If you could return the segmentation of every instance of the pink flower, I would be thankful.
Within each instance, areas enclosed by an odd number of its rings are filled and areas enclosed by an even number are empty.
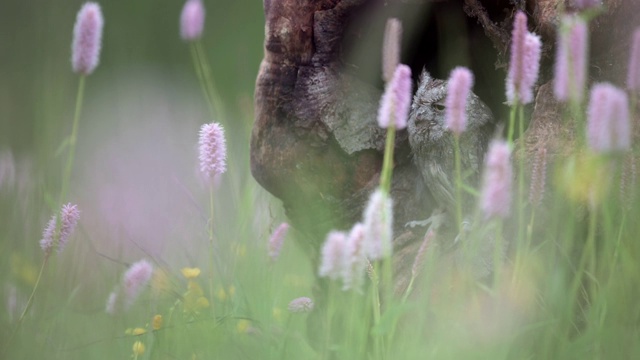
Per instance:
[[[588,144],[593,151],[600,152],[623,151],[630,149],[631,145],[631,130],[628,99],[625,92],[608,83],[598,83],[593,86],[591,91],[589,104],[587,112],[587,138]]]
[[[451,131],[458,136],[465,131],[467,123],[466,107],[468,97],[474,82],[474,78],[472,73],[469,69],[462,67],[456,67],[451,73],[448,83],[447,95],[445,101],[446,108],[445,111],[445,128]]]
[[[523,104],[527,104],[533,101],[533,87],[537,81],[538,77],[541,51],[541,41],[538,36],[527,31],[527,20],[526,16],[523,12],[519,11],[516,16],[512,35],[511,54],[509,70],[506,87],[507,89],[507,102],[513,106],[516,102]]]
[[[202,125],[199,136],[199,151],[200,169],[208,180],[212,180],[217,175],[224,173],[226,170],[226,145],[223,127],[217,123],[211,123]]]
[[[557,99],[561,101],[569,101],[582,102],[586,82],[588,55],[588,30],[586,22],[578,16],[565,16],[562,21],[559,33],[558,46],[556,54],[554,85],[554,93]]]
[[[321,265],[319,271],[319,277],[328,277],[333,280],[335,280],[342,276],[343,268],[343,260],[346,247],[347,238],[345,232],[331,231],[328,235],[322,249],[322,254]]]
[[[392,78],[387,84],[383,95],[381,99],[378,115],[378,123],[381,128],[387,128],[392,124],[397,129],[404,129],[407,125],[407,119],[412,99],[412,86],[411,71],[409,67],[403,64],[399,64],[396,68]]]
[[[183,7],[180,19],[180,31],[182,39],[186,41],[191,41],[199,39],[203,32],[205,17],[205,11],[204,6],[201,0],[187,0]]]
[[[126,300],[126,306],[128,307],[133,304],[151,278],[153,271],[153,266],[147,261],[143,259],[133,264],[125,273],[123,279],[123,287]]]
[[[345,247],[342,270],[343,290],[353,289],[358,290],[361,288],[364,278],[365,267],[367,263],[363,248],[365,233],[365,226],[361,223],[356,223],[349,233]]]
[[[57,215],[55,215],[51,218],[43,232],[43,237],[40,242],[41,249],[47,254],[50,253],[56,244],[58,248],[58,252],[61,252],[65,246],[69,238],[76,226],[80,216],[80,212],[77,206],[69,203],[62,207],[60,214],[61,218],[59,226],[59,231],[56,237],[56,230],[58,219]]]
[[[364,245],[363,243],[364,254],[371,260],[377,260],[391,255],[392,249],[392,226],[393,222],[392,205],[392,201],[390,197],[379,188],[371,194],[364,212]]]
[[[289,224],[283,222],[274,232],[269,240],[268,249],[269,256],[272,262],[275,262],[279,256],[282,245],[283,245],[284,239],[289,229]]]
[[[512,167],[510,159],[510,152],[509,145],[503,141],[493,140],[490,145],[485,162],[483,185],[481,195],[481,208],[487,218],[494,217],[506,218],[509,214],[511,202],[512,174]]]
[[[382,62],[383,78],[385,82],[389,82],[393,77],[393,75],[400,61],[401,40],[402,34],[402,24],[397,18],[391,18],[387,20],[384,36],[382,52]]]
[[[634,32],[632,41],[630,57],[628,65],[627,84],[627,88],[632,91],[640,91],[640,26]]]
[[[313,300],[307,297],[302,297],[292,300],[288,305],[288,310],[293,313],[307,313],[312,311],[314,307],[314,303]]]
[[[74,33],[72,47],[72,67],[74,72],[86,75],[91,74],[98,65],[101,46],[102,33],[104,22],[100,6],[97,3],[87,2],[82,7],[78,13],[74,27]]]

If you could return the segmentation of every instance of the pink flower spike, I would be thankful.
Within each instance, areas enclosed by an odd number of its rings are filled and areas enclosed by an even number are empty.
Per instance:
[[[96,3],[90,2],[86,2],[82,7],[78,13],[74,27],[74,33],[72,45],[72,64],[73,72],[88,75],[92,73],[98,65],[101,47],[101,43],[104,21],[100,6]]]
[[[322,249],[322,260],[319,272],[319,277],[328,277],[333,280],[335,280],[342,275],[343,260],[346,247],[347,238],[345,232],[331,231],[328,235]]]
[[[135,263],[124,273],[123,284],[126,301],[126,307],[130,307],[135,301],[151,278],[153,271],[153,266],[147,261],[143,259]]]
[[[632,91],[640,92],[640,26],[634,30],[630,56],[628,65],[627,84],[627,88]]]
[[[352,289],[359,290],[363,284],[365,268],[367,263],[363,248],[365,233],[365,226],[361,223],[356,223],[351,230],[348,236],[344,254],[342,271],[343,287],[344,291]]]
[[[392,226],[393,222],[392,201],[390,197],[379,188],[371,194],[364,212],[364,222],[365,231],[363,249],[366,256],[372,261],[384,258],[390,256],[392,251]]]
[[[400,61],[401,42],[402,32],[402,23],[397,18],[389,18],[387,21],[384,35],[382,51],[382,56],[383,78],[385,82],[390,82]]]
[[[378,123],[381,128],[386,128],[393,124],[397,130],[406,128],[407,124],[407,120],[412,98],[412,87],[411,70],[407,65],[401,64],[396,67],[392,80],[387,83],[384,94],[381,99],[378,115]]]
[[[57,245],[58,249],[58,252],[61,252],[65,246],[70,236],[74,230],[80,217],[80,212],[77,206],[70,203],[63,206],[60,212],[61,218],[59,226],[60,226],[58,233],[56,237],[56,230],[58,218],[56,214],[51,218],[43,232],[43,237],[40,242],[40,246],[45,253],[48,254],[52,251],[53,247]]]
[[[290,227],[288,223],[282,223],[274,232],[271,237],[269,241],[268,247],[268,251],[271,262],[275,262],[279,256],[285,237]]]
[[[292,300],[288,305],[288,310],[293,313],[308,313],[312,311],[314,307],[314,303],[313,300],[307,297],[302,297]]]
[[[203,33],[205,17],[205,11],[204,6],[201,0],[187,0],[183,7],[180,19],[180,31],[182,39],[186,41],[193,41],[199,39]]]
[[[599,152],[606,152],[625,151],[630,149],[631,145],[631,130],[628,98],[625,92],[608,83],[598,83],[593,86],[591,91],[589,104],[587,112],[587,139],[589,147],[594,151]]]
[[[213,180],[216,175],[220,175],[226,171],[226,145],[223,127],[217,123],[211,123],[202,125],[199,136],[199,151],[200,169],[208,180]]]
[[[507,95],[508,103],[512,105],[521,100],[520,95],[521,89],[523,84],[524,70],[525,44],[526,35],[528,34],[527,25],[527,16],[521,11],[517,11],[515,18],[512,33],[509,69],[507,80]]]
[[[506,218],[509,214],[511,202],[512,175],[512,166],[510,158],[510,149],[508,144],[503,141],[495,140],[491,142],[485,161],[484,175],[480,206],[486,217],[489,218],[493,217]]]
[[[474,78],[472,73],[469,69],[462,67],[456,67],[451,73],[448,83],[447,95],[445,101],[445,128],[451,131],[458,136],[465,131],[467,124],[466,108],[468,97],[474,82]]]
[[[554,71],[554,93],[557,99],[564,102],[569,101],[578,102],[582,102],[586,83],[588,55],[588,28],[586,22],[578,16],[565,16],[562,20],[556,53],[556,59]]]
[[[523,104],[527,104],[533,101],[533,88],[538,78],[541,50],[541,41],[538,36],[527,31],[527,19],[525,14],[519,11],[516,16],[512,35],[511,54],[510,63],[506,86],[507,94],[507,102],[511,105],[518,103]]]

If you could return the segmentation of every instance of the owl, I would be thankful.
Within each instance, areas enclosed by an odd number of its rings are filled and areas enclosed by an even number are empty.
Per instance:
[[[429,73],[423,70],[419,80],[418,89],[413,99],[407,128],[414,161],[421,174],[422,180],[435,199],[439,219],[449,222],[456,216],[454,134],[445,128],[445,100],[447,92],[447,81],[432,78]],[[490,139],[495,131],[495,124],[491,110],[474,93],[470,93],[466,103],[467,123],[466,131],[461,134],[459,139],[462,183],[473,188],[478,187],[485,154]],[[463,211],[474,208],[473,196],[467,191],[462,190],[461,198]]]

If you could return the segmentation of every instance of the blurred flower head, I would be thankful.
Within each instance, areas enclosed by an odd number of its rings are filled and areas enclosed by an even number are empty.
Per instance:
[[[625,151],[631,149],[631,128],[628,98],[626,92],[608,83],[598,83],[593,86],[590,95],[590,100],[587,112],[587,139],[589,147],[596,152],[606,152]]]
[[[458,136],[466,130],[467,122],[466,108],[468,97],[474,82],[474,78],[472,73],[469,69],[462,67],[456,67],[451,73],[448,82],[447,94],[445,101],[446,106],[445,111],[445,128],[451,131]]]
[[[72,48],[72,67],[74,72],[86,75],[92,74],[99,62],[104,21],[100,6],[96,3],[90,2],[86,2],[78,12],[74,29]]]
[[[183,7],[180,19],[180,33],[183,40],[188,41],[198,40],[202,35],[204,27],[205,17],[205,11],[204,6],[201,0],[187,0]]]
[[[223,126],[217,123],[203,124],[200,130],[199,145],[200,155],[199,153],[200,167],[201,171],[209,180],[213,180],[214,176],[222,174],[226,171],[226,144]]]
[[[584,96],[587,74],[588,50],[588,26],[584,19],[573,15],[567,15],[562,18],[558,34],[555,64],[554,87],[554,94],[557,99],[564,102],[568,101],[581,102]]]
[[[512,105],[516,103],[527,104],[533,101],[533,88],[538,79],[541,51],[541,41],[539,37],[527,31],[527,16],[519,10],[514,21],[514,26],[512,34],[511,53],[506,87],[507,91],[507,102]]]
[[[485,162],[484,175],[480,206],[483,212],[487,218],[495,217],[502,218],[508,217],[511,205],[511,194],[513,171],[510,157],[511,153],[508,143],[498,140],[494,140],[490,143]]]
[[[392,226],[393,222],[392,201],[388,194],[380,189],[376,189],[371,195],[364,211],[364,245],[363,243],[364,254],[371,260],[377,260],[391,255],[392,249],[392,241],[393,231]]]
[[[399,64],[396,68],[391,79],[387,84],[383,95],[380,102],[378,117],[378,123],[381,128],[387,128],[392,125],[397,129],[404,129],[407,125],[407,120],[412,98],[412,85],[411,70],[407,65]]]
[[[292,300],[288,305],[288,310],[293,313],[307,313],[312,311],[314,307],[314,303],[313,300],[307,297],[302,297]]]
[[[385,82],[390,82],[400,61],[401,42],[402,34],[402,25],[401,21],[395,18],[389,18],[386,23],[386,24],[383,42],[382,61],[383,78]]]
[[[127,307],[131,306],[135,301],[151,278],[153,271],[153,266],[148,261],[143,259],[131,265],[129,269],[125,273],[123,279],[123,286],[125,297],[125,303]]]
[[[43,237],[40,242],[41,249],[47,254],[50,253],[56,244],[58,247],[58,252],[62,251],[75,228],[80,217],[80,212],[77,205],[69,203],[62,207],[60,214],[60,224],[58,224],[58,216],[54,215],[50,220],[43,232]],[[56,232],[58,225],[59,226],[59,230]]]
[[[289,223],[281,223],[278,227],[274,232],[269,240],[268,247],[268,253],[270,258],[272,262],[275,262],[279,256],[285,237],[289,229]]]

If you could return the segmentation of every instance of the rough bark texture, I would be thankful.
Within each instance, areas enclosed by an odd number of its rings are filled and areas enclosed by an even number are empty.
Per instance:
[[[347,229],[361,218],[362,210],[371,191],[377,186],[381,167],[385,133],[377,127],[376,116],[381,90],[360,81],[347,72],[341,57],[341,48],[347,27],[369,6],[383,4],[377,0],[265,0],[265,53],[256,84],[255,100],[256,116],[251,141],[251,168],[253,176],[268,191],[281,200],[288,216],[295,227],[306,235],[309,252],[314,260],[327,232],[331,229]],[[532,159],[538,148],[546,147],[549,159],[566,154],[573,146],[575,129],[561,121],[563,107],[554,100],[550,84],[557,23],[563,0],[512,1],[450,0],[477,22],[494,46],[497,66],[505,68],[514,12],[523,8],[529,15],[529,28],[541,35],[544,43],[541,79],[529,127],[519,145]],[[404,228],[406,222],[425,218],[431,213],[432,199],[419,181],[420,176],[413,164],[405,132],[401,131],[397,137],[392,193],[394,200],[395,233],[394,254],[398,290],[402,291],[407,281],[415,254],[425,229],[412,231]],[[591,60],[590,75],[592,81],[610,81],[623,86],[630,38],[633,28],[639,25],[640,2],[631,0],[605,0],[608,9],[591,24]],[[437,3],[429,0],[415,1],[396,0],[387,2],[399,7],[406,3]],[[570,1],[566,1],[566,10],[571,11]]]

